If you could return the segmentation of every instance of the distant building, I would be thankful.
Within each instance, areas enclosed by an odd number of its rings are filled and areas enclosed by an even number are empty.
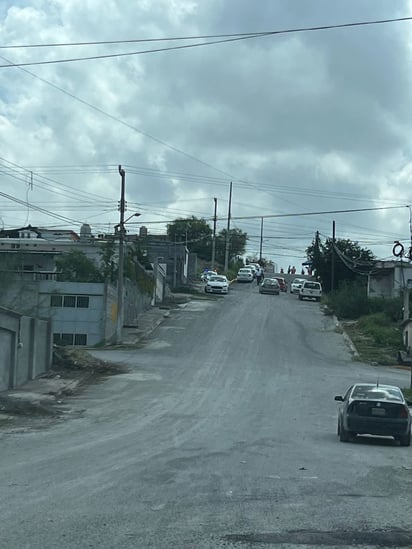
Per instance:
[[[404,288],[412,289],[412,266],[409,262],[392,260],[393,261],[377,261],[372,271],[368,276],[368,297],[386,297],[390,298],[399,296],[402,292]]]

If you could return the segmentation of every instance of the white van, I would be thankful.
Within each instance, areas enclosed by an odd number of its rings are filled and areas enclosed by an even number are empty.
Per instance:
[[[314,299],[318,302],[322,296],[322,288],[320,283],[315,281],[305,280],[300,288],[298,296],[299,300],[303,300],[305,298]]]

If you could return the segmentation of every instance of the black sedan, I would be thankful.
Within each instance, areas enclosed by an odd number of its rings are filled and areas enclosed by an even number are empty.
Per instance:
[[[365,434],[383,436],[391,436],[398,440],[401,446],[409,446],[411,439],[411,418],[409,408],[401,390],[396,386],[376,384],[355,384],[349,388],[344,396],[335,396],[335,400],[344,403],[339,410],[338,427],[338,435],[341,442],[347,442],[358,434]]]
[[[259,286],[259,293],[264,294],[280,295],[279,294],[280,290],[280,286],[278,281],[274,278],[265,278],[261,284]]]

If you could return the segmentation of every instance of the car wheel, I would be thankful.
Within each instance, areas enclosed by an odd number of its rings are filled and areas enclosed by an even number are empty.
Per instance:
[[[342,425],[341,422],[338,427],[339,437],[340,441],[343,442],[348,442],[350,439],[350,432],[345,430]]]
[[[408,433],[408,434],[404,436],[400,436],[398,439],[400,444],[400,446],[410,446],[411,442],[411,433]]]

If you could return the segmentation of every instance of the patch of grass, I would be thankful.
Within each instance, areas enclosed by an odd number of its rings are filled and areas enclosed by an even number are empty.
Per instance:
[[[412,388],[402,388],[402,391],[406,400],[409,402],[412,402]]]
[[[385,365],[393,365],[397,364],[397,352],[403,348],[401,329],[387,317],[385,320],[380,312],[379,314],[371,315],[364,317],[355,322],[343,323],[343,327],[355,346],[359,354],[359,360],[366,362],[370,362]]]

